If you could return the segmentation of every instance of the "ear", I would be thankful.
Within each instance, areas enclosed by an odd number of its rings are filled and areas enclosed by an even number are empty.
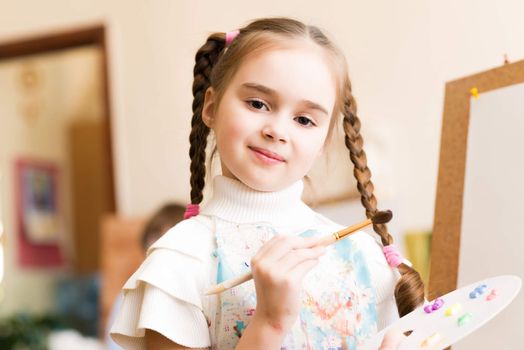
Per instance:
[[[214,123],[215,111],[215,100],[214,102],[215,94],[213,87],[209,87],[206,91],[204,101],[202,112],[202,119],[204,123],[207,127],[212,128]]]

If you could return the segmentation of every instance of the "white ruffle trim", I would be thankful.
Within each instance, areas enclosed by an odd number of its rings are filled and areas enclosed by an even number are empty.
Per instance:
[[[204,293],[209,287],[213,266],[211,254],[213,250],[213,238],[209,229],[203,229],[201,220],[190,219],[182,222],[174,227],[149,249],[147,258],[123,286],[124,297],[122,306],[111,329],[111,335],[115,341],[127,349],[145,349],[145,329],[150,329],[160,333],[177,344],[193,348],[205,348],[211,345],[208,326],[203,310]]]

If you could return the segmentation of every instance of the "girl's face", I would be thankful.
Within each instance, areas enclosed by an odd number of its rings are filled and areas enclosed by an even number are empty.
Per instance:
[[[227,87],[219,103],[214,100],[215,93],[211,87],[207,92],[202,114],[204,122],[214,131],[218,150],[220,156],[223,175],[239,180],[253,189],[260,191],[275,191],[285,188],[305,176],[323,149],[335,103],[336,93],[336,83],[326,57],[322,53],[322,49],[312,43],[297,45],[291,48],[267,50],[257,55],[252,55],[243,62]]]

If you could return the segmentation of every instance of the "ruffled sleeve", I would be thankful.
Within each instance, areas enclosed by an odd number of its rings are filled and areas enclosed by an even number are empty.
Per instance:
[[[211,345],[207,320],[204,312],[205,308],[203,294],[210,285],[212,270],[211,254],[214,248],[212,232],[201,219],[196,217],[180,223],[169,231],[149,249],[147,258],[126,283],[123,288],[124,298],[121,309],[116,318],[111,329],[111,335],[115,341],[126,349],[145,349],[145,330],[150,329],[160,333],[177,344],[193,348],[205,348]]]

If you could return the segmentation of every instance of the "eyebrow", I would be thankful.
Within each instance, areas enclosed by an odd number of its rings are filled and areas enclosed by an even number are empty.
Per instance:
[[[264,93],[271,96],[276,96],[277,94],[278,93],[274,90],[266,86],[260,84],[254,83],[244,83],[241,87],[259,91],[260,92]],[[310,100],[302,100],[301,102],[307,105],[308,108],[313,109],[320,110],[318,111],[325,113],[323,114],[329,115],[329,114],[326,109],[319,104],[314,102]]]

